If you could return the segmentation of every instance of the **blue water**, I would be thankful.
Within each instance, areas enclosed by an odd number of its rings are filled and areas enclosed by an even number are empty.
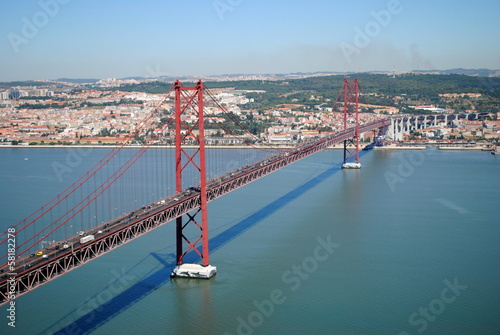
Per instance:
[[[0,334],[357,334],[500,334],[500,247],[499,240],[500,158],[483,152],[448,151],[428,149],[424,151],[381,151],[363,152],[361,170],[340,170],[341,152],[334,150],[323,151],[231,193],[209,204],[211,248],[211,264],[218,267],[218,275],[210,280],[169,280],[175,250],[173,225],[166,225],[39,288],[16,299],[16,328],[8,327],[5,306],[0,307]],[[67,149],[24,149],[0,149],[0,205],[3,229],[38,207],[44,199],[61,191],[50,163],[67,156]],[[83,169],[100,152],[93,152],[74,170]]]

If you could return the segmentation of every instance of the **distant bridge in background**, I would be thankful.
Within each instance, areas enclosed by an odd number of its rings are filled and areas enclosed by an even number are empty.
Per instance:
[[[413,130],[414,131],[422,130],[431,127],[437,127],[443,124],[447,126],[457,126],[455,123],[460,120],[479,120],[489,113],[457,113],[459,114],[421,115],[414,115],[391,117],[391,124],[386,131],[386,136],[390,139],[397,141],[403,140],[403,134],[408,133]]]

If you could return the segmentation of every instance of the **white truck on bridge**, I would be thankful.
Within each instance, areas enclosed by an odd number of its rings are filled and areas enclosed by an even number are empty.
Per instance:
[[[80,238],[80,243],[83,244],[90,241],[95,239],[94,235],[88,235]]]

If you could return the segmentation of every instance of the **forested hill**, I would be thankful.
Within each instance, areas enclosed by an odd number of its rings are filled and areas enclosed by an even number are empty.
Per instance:
[[[500,78],[492,77],[478,77],[463,75],[410,74],[398,75],[394,78],[384,74],[368,74],[362,73],[350,76],[349,81],[358,78],[362,93],[378,93],[391,96],[406,94],[429,98],[433,98],[442,93],[479,93],[500,99]],[[281,81],[265,81],[259,80],[237,81],[205,82],[206,88],[224,88],[229,87],[239,90],[264,90],[268,93],[272,93],[281,95],[295,92],[308,91],[315,94],[335,99],[342,85],[344,76],[334,76],[314,77]],[[122,86],[115,89],[123,91],[135,91],[153,93],[164,93],[171,87],[172,83],[156,82]],[[194,83],[183,82],[184,85],[193,85]]]

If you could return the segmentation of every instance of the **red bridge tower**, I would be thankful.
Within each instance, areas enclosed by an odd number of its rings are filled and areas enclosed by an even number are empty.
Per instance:
[[[361,165],[359,161],[359,140],[360,136],[359,129],[359,85],[357,77],[354,81],[350,81],[345,77],[342,90],[343,92],[343,99],[344,103],[343,110],[343,118],[344,130],[350,128],[349,123],[355,123],[355,133],[353,138],[344,141],[344,159],[342,168],[360,169]],[[355,162],[348,162],[349,158],[354,158]]]
[[[194,87],[185,87],[177,80],[174,85],[175,93],[175,131],[176,145],[175,149],[176,159],[176,191],[180,192],[184,190],[183,179],[183,172],[189,171],[199,175],[199,185],[192,188],[199,193],[199,208],[193,212],[187,214],[188,220],[184,224],[182,215],[176,219],[177,265],[172,272],[172,277],[209,278],[216,274],[216,267],[209,265],[209,254],[208,223],[206,180],[206,166],[204,132],[204,120],[203,83],[201,79]],[[202,264],[184,264],[184,257],[192,250],[201,257]],[[197,118],[194,123],[189,124],[182,119],[189,114],[195,114]],[[200,235],[194,238],[190,237],[198,231]],[[190,149],[183,148],[189,144]],[[198,245],[201,241],[201,251]]]

